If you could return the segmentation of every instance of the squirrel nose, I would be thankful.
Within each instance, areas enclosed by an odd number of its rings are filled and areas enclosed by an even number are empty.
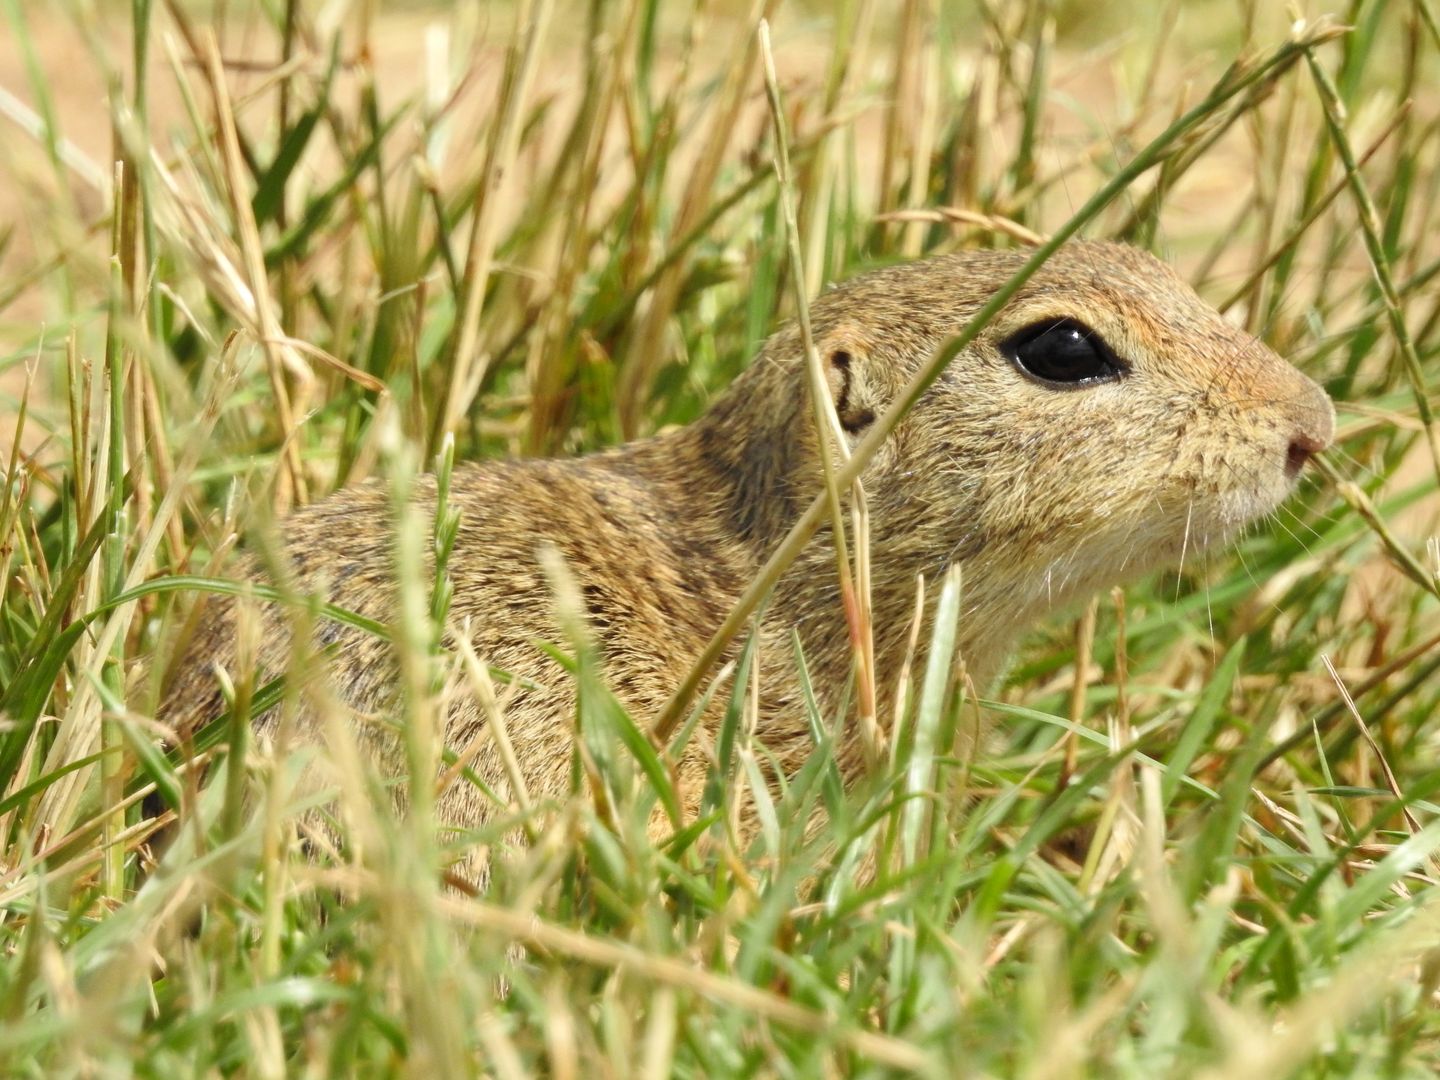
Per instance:
[[[1293,438],[1288,446],[1285,470],[1288,477],[1292,479],[1298,476],[1305,465],[1313,455],[1323,450],[1329,444],[1315,440],[1304,433]]]
[[[1326,449],[1332,441],[1334,432],[1334,410],[1329,398],[1319,386],[1309,379],[1301,376],[1304,387],[1296,412],[1296,425],[1288,444],[1285,469],[1287,476],[1292,479],[1297,476],[1311,457]]]

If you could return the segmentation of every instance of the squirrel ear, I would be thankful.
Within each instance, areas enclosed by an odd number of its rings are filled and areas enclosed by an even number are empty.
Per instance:
[[[840,424],[848,433],[857,434],[874,420],[875,414],[863,373],[859,369],[862,363],[849,348],[831,348],[824,356],[825,373]]]

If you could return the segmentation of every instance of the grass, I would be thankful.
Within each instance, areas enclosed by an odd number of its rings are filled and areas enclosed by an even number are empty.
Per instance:
[[[5,480],[0,526],[0,1055],[6,1075],[399,1074],[581,1075],[1432,1076],[1440,1062],[1440,914],[1428,899],[1440,840],[1440,776],[1431,719],[1440,695],[1434,391],[1440,336],[1436,79],[1440,47],[1431,5],[1352,0],[1327,23],[1219,1],[1170,6],[1127,27],[1086,22],[1082,7],[1023,0],[961,12],[915,0],[820,10],[524,1],[495,12],[350,13],[338,24],[293,1],[228,24],[183,3],[0,9],[23,61],[3,82],[9,220],[0,221],[0,384]],[[1049,247],[1073,233],[1127,238],[1169,256],[1204,294],[1328,386],[1340,409],[1340,439],[1294,500],[1236,547],[1041,627],[985,707],[992,730],[974,754],[963,750],[979,710],[954,677],[958,578],[928,583],[935,610],[901,715],[857,684],[855,712],[871,721],[873,776],[849,791],[840,786],[828,717],[814,710],[815,753],[780,792],[765,791],[752,649],[719,675],[699,668],[662,717],[631,716],[610,694],[581,627],[557,646],[580,685],[575,794],[455,837],[437,831],[422,797],[402,819],[339,723],[327,745],[342,781],[326,799],[294,785],[311,747],[254,745],[247,718],[294,700],[290,687],[233,670],[227,714],[180,746],[153,721],[161,681],[238,542],[262,550],[274,514],[376,473],[402,494],[417,473],[471,457],[582,452],[690,419],[824,283],[888,261],[972,245]],[[433,724],[441,688],[504,701],[482,657],[441,646],[455,521],[442,496],[434,522],[398,514],[403,567],[436,552],[434,577],[408,572],[394,626],[300,604],[296,618],[339,617],[397,642],[409,776],[469,782]],[[836,568],[861,613],[868,579],[861,471],[905,400],[847,457],[726,626],[741,637],[776,574],[824,520],[852,515]],[[646,826],[676,795],[646,727],[681,741],[703,696],[728,702],[702,818],[655,844]],[[66,59],[109,87],[114,167],[86,157],[44,45],[59,25],[85,43]],[[384,66],[387,48],[418,19],[436,27],[418,79]],[[484,850],[493,870],[483,894],[444,885],[444,868]],[[731,826],[742,790],[754,792],[761,828],[749,844]],[[299,848],[318,812],[344,843]]]

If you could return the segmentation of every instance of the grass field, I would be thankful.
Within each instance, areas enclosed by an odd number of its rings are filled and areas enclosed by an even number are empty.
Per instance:
[[[1440,34],[1433,1],[1278,5],[1198,0],[1126,16],[1048,0],[812,4],[519,0],[499,6],[117,3],[0,3],[0,470],[0,1074],[22,1076],[358,1075],[632,1076],[1432,1076],[1440,1066],[1440,909],[1429,900],[1440,850],[1440,549],[1435,538],[1440,441],[1430,405],[1440,374]],[[321,798],[293,785],[307,750],[256,745],[245,720],[285,691],[234,670],[230,711],[179,745],[153,719],[163,671],[185,645],[200,597],[224,588],[226,560],[282,511],[374,474],[404,477],[439,460],[585,452],[694,418],[806,295],[871,265],[970,246],[1023,247],[1072,234],[1126,239],[1167,257],[1215,304],[1324,384],[1337,402],[1340,437],[1289,504],[1237,546],[1040,627],[984,706],[991,732],[973,756],[954,737],[976,712],[953,679],[953,594],[942,594],[909,709],[881,716],[894,749],[866,783],[841,791],[822,715],[813,759],[763,810],[753,844],[718,826],[646,839],[665,769],[583,661],[580,712],[618,747],[569,799],[441,843],[423,812],[398,820],[380,779],[354,765],[331,803],[342,849],[302,855],[298,828]],[[421,716],[464,667],[436,642],[447,596],[443,564],[434,581],[408,581],[419,619],[396,628],[436,689],[406,707]],[[720,818],[766,757],[742,676],[726,721],[737,749],[714,778]],[[493,878],[483,895],[445,884],[444,867],[473,850],[489,851]],[[444,525],[413,521],[411,543],[443,543]],[[777,115],[792,168],[777,182]],[[778,79],[764,84],[763,18]]]

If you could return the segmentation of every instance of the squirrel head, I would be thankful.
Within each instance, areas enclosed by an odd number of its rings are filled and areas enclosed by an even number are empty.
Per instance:
[[[1330,444],[1335,421],[1324,391],[1259,341],[1227,322],[1167,266],[1144,252],[1120,244],[1075,242],[1052,257],[948,366],[887,440],[864,473],[878,575],[933,576],[955,559],[978,565],[966,585],[973,604],[1003,607],[1020,620],[1225,542],[1285,499],[1307,459]],[[814,338],[841,426],[856,441],[940,344],[961,329],[1026,260],[1023,252],[967,252],[898,265],[864,274],[823,294],[811,309]],[[750,415],[766,415],[739,456],[749,474],[772,473],[771,491],[788,497],[790,514],[817,491],[821,476],[803,347],[793,325],[779,332],[734,392]]]

